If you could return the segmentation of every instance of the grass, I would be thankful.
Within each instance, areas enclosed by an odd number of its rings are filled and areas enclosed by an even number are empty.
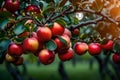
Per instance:
[[[75,67],[70,63],[72,62],[66,62],[64,63],[65,65],[65,69],[67,73],[69,80],[100,80],[100,78],[98,72],[98,68],[96,62],[93,66],[93,69],[91,70],[90,71],[89,64],[85,62],[77,62],[77,65]],[[54,63],[50,65],[47,65],[47,66],[40,64],[42,65],[38,66],[35,64],[27,64],[28,75],[27,73],[26,76],[32,77],[38,80],[61,80],[61,78],[58,71],[58,63]],[[12,78],[8,72],[7,71],[4,65],[0,65],[0,80],[12,80]],[[20,69],[22,68],[20,67],[19,67]]]

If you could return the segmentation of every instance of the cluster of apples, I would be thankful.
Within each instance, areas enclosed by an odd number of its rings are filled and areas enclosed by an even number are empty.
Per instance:
[[[3,7],[4,8],[0,9],[2,11],[4,9],[6,9],[6,11],[10,11],[9,12],[14,14],[15,12],[19,10],[20,6],[20,0],[5,0],[4,3]],[[40,7],[32,4],[30,5],[29,5],[25,8],[25,12],[33,12],[37,14],[41,13],[41,11]]]
[[[18,62],[16,60],[17,58],[17,60],[22,57],[21,56],[24,52],[24,54],[32,52],[30,53],[32,53],[39,58],[40,62],[46,65],[47,64],[49,64],[53,62],[55,58],[55,53],[58,53],[58,58],[59,56],[60,60],[65,61],[70,60],[73,56],[74,52],[71,47],[72,47],[71,44],[70,40],[71,34],[71,32],[69,30],[58,23],[56,22],[55,21],[53,25],[50,29],[48,26],[39,27],[36,32],[32,32],[31,37],[27,37],[26,40],[25,38],[21,44],[18,44],[14,42],[11,43],[8,48],[8,54],[6,54],[6,60],[10,62],[13,62],[15,64],[14,62]],[[56,46],[57,47],[53,50],[49,50],[45,45],[46,42],[51,41],[49,40],[53,41]],[[8,57],[9,55],[9,59]],[[22,59],[21,61],[23,61]]]
[[[75,52],[79,55],[82,55],[86,53],[87,50],[91,56],[92,54],[94,56],[95,55],[99,55],[103,49],[106,50],[112,50],[113,48],[113,44],[115,43],[111,40],[109,40],[106,44],[102,44],[96,43],[92,42],[94,43],[87,44],[83,42],[78,42],[73,46],[75,47],[73,47]]]

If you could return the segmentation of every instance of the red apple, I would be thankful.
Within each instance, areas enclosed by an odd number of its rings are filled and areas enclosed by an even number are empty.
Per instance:
[[[56,22],[55,21],[51,29],[52,33],[53,36],[62,35],[64,32],[65,28],[61,25]]]
[[[99,55],[101,52],[102,51],[101,46],[99,43],[90,43],[88,46],[88,50],[89,54],[94,55]]]
[[[66,61],[72,59],[74,55],[74,53],[72,49],[70,49],[66,52],[61,54],[58,54],[59,59],[62,61]]]
[[[66,44],[59,39],[61,38],[58,38],[58,37],[54,39],[55,43],[56,43],[57,47],[56,51],[58,51],[58,53],[66,52],[70,47],[70,39],[67,35],[63,35],[60,37],[66,41]]]
[[[7,9],[9,12],[13,13],[19,9],[20,5],[20,1],[18,0],[5,0],[4,6],[3,7]]]
[[[23,64],[23,57],[19,57],[16,59],[17,60],[13,62],[14,65],[18,66]]]
[[[51,51],[47,49],[44,49],[40,51],[39,54],[39,59],[41,63],[45,65],[50,64],[54,61],[55,57],[55,55],[54,51]]]
[[[88,45],[86,43],[82,42],[77,42],[74,46],[74,51],[79,55],[83,55],[88,49]]]
[[[113,54],[112,57],[113,62],[118,63],[120,63],[120,54]]]
[[[34,37],[30,37],[32,38],[26,38],[23,42],[23,49],[26,51],[36,52],[37,51],[39,46],[39,41]]]
[[[111,40],[110,40],[105,44],[103,44],[101,45],[104,50],[112,50],[113,48],[113,44],[115,43]]]
[[[38,14],[39,13],[41,13],[41,10],[38,6],[34,5],[30,5],[26,7],[25,11],[28,12],[34,12]]]
[[[12,43],[11,43],[8,48],[8,52],[10,55],[17,56],[21,56],[23,52],[23,50],[20,44]]]
[[[76,29],[73,29],[72,34],[75,35],[79,35],[80,34],[80,30],[78,28],[74,28]]]
[[[43,42],[48,41],[51,39],[52,35],[52,34],[51,30],[47,27],[41,27],[37,30],[37,34],[39,41]]]
[[[71,33],[69,29],[65,28],[63,35],[69,35],[67,36],[71,37]]]

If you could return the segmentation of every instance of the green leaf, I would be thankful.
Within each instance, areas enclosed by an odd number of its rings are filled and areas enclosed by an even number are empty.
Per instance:
[[[5,19],[5,20],[2,21],[1,19],[0,24],[0,29],[5,29],[6,26],[9,21],[9,19]]]
[[[1,40],[0,43],[0,51],[8,50],[7,49],[8,47],[11,42],[9,39],[3,39],[5,40]]]
[[[4,40],[0,40],[0,64],[2,64],[4,60],[6,52],[8,47],[11,42],[9,39],[2,39]]]
[[[87,34],[83,33],[80,35],[80,39],[84,39],[87,38]]]
[[[54,51],[57,47],[56,43],[52,40],[51,40],[47,42],[46,41],[45,46],[46,48],[53,51],[53,49]]]
[[[3,20],[12,16],[13,15],[9,12],[5,11],[1,12],[0,13],[0,20]]]
[[[66,27],[66,23],[64,19],[61,18],[54,21],[56,22],[63,26],[64,27]]]
[[[73,19],[74,21],[73,22],[74,24],[78,24],[79,22],[78,18],[74,17]]]
[[[49,4],[44,1],[40,1],[40,4],[39,2],[41,9],[45,9],[48,5]]]
[[[55,8],[53,6],[49,5],[47,7],[43,9],[42,13],[45,14],[50,12],[54,12],[55,10]]]
[[[25,27],[22,23],[18,23],[15,27],[14,29],[14,33],[17,35],[18,35],[24,32],[26,28]]]
[[[67,45],[67,41],[60,36],[58,36],[58,37],[63,44]]]

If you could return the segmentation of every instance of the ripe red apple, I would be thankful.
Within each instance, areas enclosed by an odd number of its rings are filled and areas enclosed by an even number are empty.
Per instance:
[[[46,27],[41,27],[37,30],[37,34],[39,41],[43,42],[48,41],[50,40],[52,36],[52,32],[51,32],[50,28]]]
[[[47,49],[44,49],[40,51],[39,54],[39,59],[41,63],[45,65],[50,64],[54,61],[55,57],[55,55],[54,51],[51,51]]]
[[[66,44],[61,41],[59,37],[58,39],[58,37],[54,39],[55,42],[57,46],[56,52],[57,50],[59,53],[66,52],[70,47],[70,39],[67,35],[63,35],[60,37],[66,41]]]
[[[23,49],[26,51],[36,52],[37,51],[39,46],[39,41],[34,37],[30,37],[32,38],[26,38],[23,42]]]
[[[20,5],[20,1],[18,0],[5,0],[4,6],[3,7],[7,9],[9,12],[13,13],[19,9]]]
[[[71,37],[71,33],[69,29],[65,28],[63,35],[69,35],[67,36]]]
[[[61,25],[56,22],[55,21],[51,29],[52,33],[53,36],[62,35],[64,32],[65,28]]]
[[[24,64],[23,63],[23,57],[19,57],[12,63],[17,66]]]
[[[72,49],[70,49],[66,52],[61,54],[58,53],[58,56],[61,61],[66,61],[72,59],[74,55],[74,53]]]
[[[75,35],[75,36],[80,34],[80,30],[78,28],[74,28],[76,29],[73,29],[72,34]]]
[[[10,55],[17,56],[21,56],[23,52],[23,50],[20,44],[12,43],[11,43],[8,48],[8,52]]]
[[[113,48],[113,44],[115,43],[111,40],[110,40],[105,44],[103,44],[101,45],[104,50],[112,50]]]
[[[102,51],[101,46],[99,43],[90,43],[88,46],[88,50],[89,54],[94,55],[99,55],[101,52]]]
[[[38,14],[39,13],[41,13],[41,10],[38,6],[34,5],[30,5],[26,7],[25,11],[28,12],[34,12]]]
[[[14,62],[16,60],[15,57],[7,53],[5,56],[5,60],[8,62]]]
[[[120,54],[113,54],[112,57],[113,62],[118,63],[120,63]]]
[[[88,45],[86,43],[82,42],[77,42],[74,46],[73,48],[75,52],[79,55],[83,55],[88,49]]]

